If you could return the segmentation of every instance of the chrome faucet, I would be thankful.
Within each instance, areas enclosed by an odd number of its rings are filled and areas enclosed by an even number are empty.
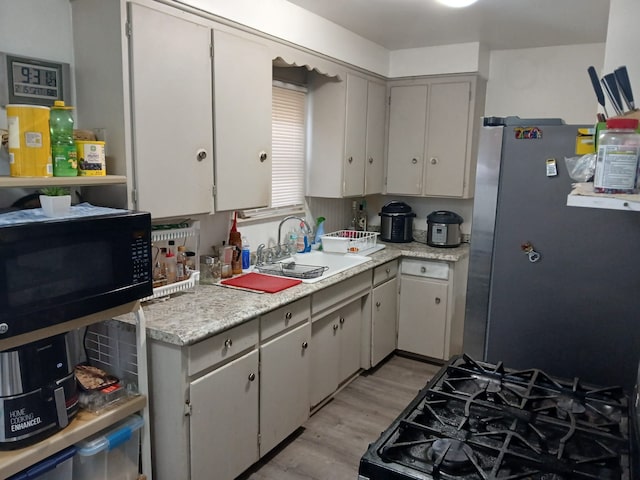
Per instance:
[[[280,248],[281,242],[281,229],[284,223],[289,220],[295,219],[301,222],[305,225],[306,231],[305,233],[310,234],[312,229],[311,228],[307,222],[307,221],[300,217],[296,216],[290,215],[281,220],[279,224],[278,229],[277,248]]]

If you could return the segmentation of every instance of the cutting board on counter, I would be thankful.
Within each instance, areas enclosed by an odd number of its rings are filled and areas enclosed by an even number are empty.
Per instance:
[[[224,280],[220,282],[222,285],[269,293],[275,293],[302,283],[302,280],[298,279],[294,279],[284,278],[252,272],[230,279]]]

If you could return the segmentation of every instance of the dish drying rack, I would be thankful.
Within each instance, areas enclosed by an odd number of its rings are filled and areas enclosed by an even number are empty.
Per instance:
[[[331,253],[359,253],[376,247],[378,232],[359,231],[351,230],[340,230],[338,231],[329,233],[321,236],[323,251]]]
[[[154,247],[156,243],[167,242],[170,240],[180,240],[190,238],[195,238],[196,242],[195,251],[196,265],[198,264],[199,238],[199,222],[194,222],[194,226],[183,228],[179,228],[164,230],[153,230],[151,236]],[[195,288],[199,281],[200,272],[192,269],[189,278],[185,280],[153,288],[153,294],[140,300],[146,301],[170,295],[179,292]],[[155,252],[152,258],[155,264]]]
[[[261,273],[301,279],[310,279],[319,277],[329,268],[325,266],[314,266],[299,264],[292,262],[287,263],[281,263],[258,265],[255,268]]]

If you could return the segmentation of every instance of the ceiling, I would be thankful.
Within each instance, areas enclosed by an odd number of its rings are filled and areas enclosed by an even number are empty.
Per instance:
[[[457,9],[445,7],[434,0],[287,0],[290,2],[331,21],[389,50],[472,42],[480,42],[488,46],[491,50],[512,49],[605,42],[610,0],[481,0],[467,8]]]

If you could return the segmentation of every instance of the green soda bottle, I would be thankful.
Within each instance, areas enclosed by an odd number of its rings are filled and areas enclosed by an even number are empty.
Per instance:
[[[77,150],[73,136],[73,130],[74,122],[72,114],[73,107],[65,106],[64,101],[55,101],[50,114],[50,128],[53,174],[55,176],[66,177],[78,175],[77,166]]]

